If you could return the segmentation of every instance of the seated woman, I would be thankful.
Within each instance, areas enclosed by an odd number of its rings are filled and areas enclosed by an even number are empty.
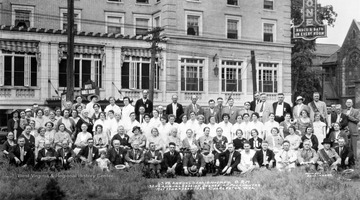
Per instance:
[[[185,153],[189,153],[192,145],[196,145],[196,140],[193,136],[193,131],[192,129],[188,129],[186,132],[187,137],[182,141],[183,151]]]
[[[307,127],[305,130],[305,135],[301,137],[302,142],[306,140],[310,140],[312,144],[312,148],[316,151],[318,151],[318,145],[319,143],[317,138],[313,133],[313,128],[311,127]],[[303,148],[303,144],[301,142],[300,148]]]
[[[147,139],[147,149],[150,149],[150,143],[153,143],[155,146],[155,150],[158,151],[162,152],[162,154],[165,149],[165,147],[164,140],[160,137],[159,132],[157,128],[152,128],[151,130],[151,134]]]
[[[206,126],[206,127],[203,128],[203,134],[201,134],[202,136],[198,139],[197,144],[197,145],[199,149],[199,150],[203,150],[203,149],[205,145],[209,145],[211,148],[213,145],[213,139],[210,135],[210,128]]]
[[[301,139],[299,135],[297,135],[295,131],[296,131],[296,130],[294,126],[290,126],[288,127],[289,133],[288,137],[287,135],[285,139],[286,141],[287,139],[290,143],[290,149],[293,150],[298,150],[301,143]]]
[[[244,149],[244,142],[248,141],[244,138],[243,137],[243,133],[241,129],[237,129],[235,132],[237,137],[233,140],[233,142],[235,150],[240,152],[240,151]]]
[[[13,132],[9,132],[7,135],[7,139],[4,143],[3,145],[3,149],[4,157],[7,158],[8,158],[9,153],[12,147],[14,147],[16,144],[14,138],[14,134]]]
[[[169,149],[170,145],[170,143],[174,143],[175,145],[175,150],[179,152],[182,147],[182,143],[180,139],[180,137],[178,137],[178,129],[174,127],[174,129],[173,127],[170,133],[170,136],[167,137],[167,140],[165,146],[165,152],[167,152],[171,149]]]
[[[279,132],[280,132],[278,128],[277,127],[273,127],[271,130],[271,134],[267,135],[266,139],[264,140],[268,142],[269,148],[270,149],[276,154],[277,153],[281,150],[283,141],[283,139],[280,135]]]
[[[144,114],[143,123],[141,125],[142,134],[145,135],[146,138],[150,137],[152,135],[151,131],[152,133],[152,128],[153,128],[152,124],[150,122],[150,115],[146,113]]]
[[[131,145],[136,141],[138,144],[140,149],[145,149],[146,145],[146,139],[145,135],[142,134],[141,129],[139,126],[134,126],[132,130],[133,134],[134,135],[130,137],[129,142]]]
[[[88,132],[88,127],[86,123],[84,123],[81,125],[81,129],[82,131],[78,133],[74,145],[75,143],[75,148],[74,150],[75,154],[78,154],[82,148],[88,145],[88,139],[93,137],[92,136],[91,133]]]
[[[275,115],[274,113],[270,113],[269,115],[269,119],[268,121],[264,123],[264,132],[263,137],[259,136],[263,139],[267,139],[265,138],[271,135],[271,131],[273,127],[279,128],[279,123],[275,121]]]
[[[54,146],[55,132],[56,132],[54,128],[53,129],[54,125],[52,122],[46,122],[45,125],[45,136],[46,140],[50,142],[51,147],[54,148]]]
[[[251,149],[257,150],[255,151],[261,150],[262,139],[260,137],[259,139],[259,134],[257,130],[258,129],[253,129],[251,132],[251,136],[253,137],[249,139],[249,141]]]
[[[45,143],[46,139],[45,134],[46,129],[43,127],[42,127],[38,129],[38,135],[35,139],[35,152],[34,150],[35,159],[37,159],[38,155],[38,151],[42,149],[43,148],[44,148]]]
[[[68,144],[71,148],[73,143],[73,142],[70,135],[65,129],[65,124],[61,123],[58,128],[58,132],[56,132],[54,140],[55,148],[55,150],[57,150],[63,147],[63,141],[67,141]]]
[[[339,141],[337,141],[341,138],[344,138],[345,139],[345,143],[348,144],[348,137],[346,133],[342,130],[340,130],[340,124],[336,122],[333,125],[333,129],[334,129],[331,133],[330,131],[329,138],[332,143],[332,147],[336,147],[339,146]]]
[[[103,126],[99,124],[95,127],[94,138],[94,146],[98,148],[100,152],[102,150],[106,151],[109,143],[109,140],[107,135],[103,130]]]

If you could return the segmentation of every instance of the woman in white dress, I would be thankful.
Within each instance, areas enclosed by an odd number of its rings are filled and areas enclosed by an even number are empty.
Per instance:
[[[244,113],[242,117],[243,119],[243,121],[241,125],[241,128],[240,128],[243,132],[243,137],[248,140],[252,137],[251,134],[252,128],[251,130],[250,115],[248,113]]]
[[[320,115],[319,113],[315,113],[314,117],[313,128],[313,132],[314,134],[317,138],[319,142],[318,149],[322,149],[323,148],[322,141],[325,139],[326,135],[326,124],[324,122],[320,121]]]
[[[261,139],[266,139],[267,135],[271,135],[271,129],[275,127],[279,129],[279,123],[274,120],[275,119],[275,115],[274,113],[270,113],[269,115],[269,119],[268,121],[264,123],[264,131],[263,138]]]
[[[231,130],[232,138],[235,139],[237,137],[236,132],[238,129],[241,129],[242,117],[243,116],[239,115],[236,117],[236,120],[235,125],[234,123]]]
[[[152,126],[153,127],[159,128],[158,127],[160,126],[161,122],[159,115],[159,111],[155,109],[152,111],[153,116],[150,120],[150,122]]]
[[[216,137],[217,133],[216,135],[216,129],[220,126],[216,123],[216,119],[215,116],[210,116],[209,121],[210,123],[206,126],[210,128],[210,133],[208,134],[212,137]]]
[[[99,119],[98,119],[94,122],[93,131],[94,133],[96,130],[96,126],[98,125],[102,125],[103,129],[104,128],[106,120],[106,116],[105,112],[101,112],[99,115]]]
[[[45,132],[45,136],[46,140],[50,142],[52,148],[53,147],[54,149],[55,144],[54,146],[55,135],[56,131],[53,128],[54,124],[51,122],[47,122],[45,125],[46,130]]]
[[[289,141],[290,143],[290,149],[293,150],[298,150],[301,143],[301,137],[297,134],[296,133],[296,128],[293,126],[292,126],[288,127],[288,128],[290,135],[286,136],[285,140]]]
[[[184,112],[184,114],[182,114],[180,118],[183,121],[179,124],[178,129],[178,135],[181,140],[181,141],[186,138],[186,132],[188,128],[188,123],[187,125],[188,119],[187,121],[187,116]]]
[[[223,136],[227,137],[227,140],[230,141],[231,141],[237,137],[235,137],[233,138],[231,134],[232,125],[229,120],[230,119],[230,115],[226,113],[225,112],[222,116],[223,121],[219,123],[219,127],[221,127],[223,131]]]
[[[263,137],[264,135],[264,125],[259,119],[259,114],[255,112],[251,116],[252,121],[250,122],[250,126],[249,130],[256,129],[258,131],[260,139],[261,138],[265,138]]]
[[[146,113],[145,115],[144,113],[144,120],[142,124],[141,125],[142,134],[145,135],[146,138],[149,138],[151,136],[151,132],[153,127],[151,123],[150,122],[150,115]]]

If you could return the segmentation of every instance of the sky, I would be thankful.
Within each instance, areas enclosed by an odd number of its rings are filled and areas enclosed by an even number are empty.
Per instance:
[[[318,2],[322,5],[333,5],[334,9],[334,10],[338,15],[334,24],[335,25],[333,28],[328,26],[327,29],[327,38],[321,38],[317,39],[317,43],[337,44],[341,46],[352,22],[354,18],[355,19],[360,22],[360,0],[318,0]]]

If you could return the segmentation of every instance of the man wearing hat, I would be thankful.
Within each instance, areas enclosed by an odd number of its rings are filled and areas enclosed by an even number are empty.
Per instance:
[[[197,146],[193,145],[192,147],[191,145],[191,153],[184,156],[183,163],[184,173],[187,177],[188,175],[195,176],[205,176],[206,174],[205,166],[206,164],[204,158],[202,154],[198,153],[198,149]]]
[[[341,165],[341,159],[340,157],[333,148],[331,148],[332,143],[330,139],[329,138],[325,138],[322,143],[322,144],[324,148],[319,150],[318,153],[319,158],[317,162],[318,164],[318,170],[323,171],[333,170],[337,171],[338,170],[338,166]]]
[[[88,100],[90,101],[86,106],[86,110],[88,110],[89,111],[88,116],[93,116],[93,115],[95,112],[94,108],[93,108],[95,103],[97,103],[99,99],[99,96],[95,94],[92,94],[88,96]],[[100,106],[99,112],[102,112],[102,110]]]
[[[298,105],[294,106],[293,111],[293,118],[295,119],[299,119],[301,114],[302,109],[303,110],[306,110],[309,114],[310,110],[310,109],[307,105],[303,104],[304,100],[305,99],[301,96],[298,96],[296,99],[296,104]]]
[[[14,140],[16,140],[21,134],[23,130],[20,125],[19,111],[17,110],[13,110],[11,113],[12,118],[8,120],[7,127],[9,132],[13,132],[14,134]]]

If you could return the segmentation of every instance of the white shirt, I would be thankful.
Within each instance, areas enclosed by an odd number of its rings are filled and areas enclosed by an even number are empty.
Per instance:
[[[263,139],[266,138],[267,135],[271,134],[271,129],[275,127],[278,128],[279,128],[279,123],[275,121],[271,122],[272,121],[268,121],[264,123],[264,130],[263,128],[264,132],[263,137],[259,137]]]
[[[282,101],[281,106],[278,102],[275,114],[275,116],[283,116],[284,108],[284,101],[283,103]]]
[[[110,104],[108,105],[107,105],[105,109],[105,113],[108,114],[109,111],[112,110],[115,112],[113,113],[117,113],[121,114],[121,108],[115,104],[113,106]]]
[[[240,152],[241,154],[241,160],[240,164],[244,166],[247,165],[253,165],[253,161],[252,161],[254,154],[255,156],[255,151],[251,149],[250,149],[248,153],[244,150]]]
[[[131,104],[127,104],[129,105],[123,107],[122,110],[122,120],[125,122],[129,122],[130,120],[130,113],[134,112],[134,108]]]
[[[88,112],[88,116],[94,116],[92,115],[96,112],[95,111],[93,107],[94,103],[91,101],[86,105],[86,109],[89,113]],[[99,109],[99,112],[102,112],[101,106]]]
[[[172,103],[172,112],[173,110],[172,114],[176,115],[177,106],[177,102],[176,104],[174,103]]]
[[[220,126],[223,130],[223,134],[222,135],[226,137],[227,137],[228,141],[231,142],[233,138],[232,138],[231,134],[232,124],[230,122],[226,123],[224,121],[220,123],[219,124],[219,128]]]
[[[134,122],[129,121],[131,122],[126,122],[125,127],[126,132],[129,137],[132,137],[134,135],[132,131],[132,130],[134,126],[139,126],[140,128],[141,124],[136,120],[132,121]]]
[[[152,127],[154,127],[158,128],[161,124],[160,118],[151,118],[150,121]]]
[[[117,121],[116,119],[114,120],[112,120],[110,126],[110,138],[111,138],[115,135],[117,134],[117,130],[120,125],[124,126],[125,128],[125,123],[121,120]]]

